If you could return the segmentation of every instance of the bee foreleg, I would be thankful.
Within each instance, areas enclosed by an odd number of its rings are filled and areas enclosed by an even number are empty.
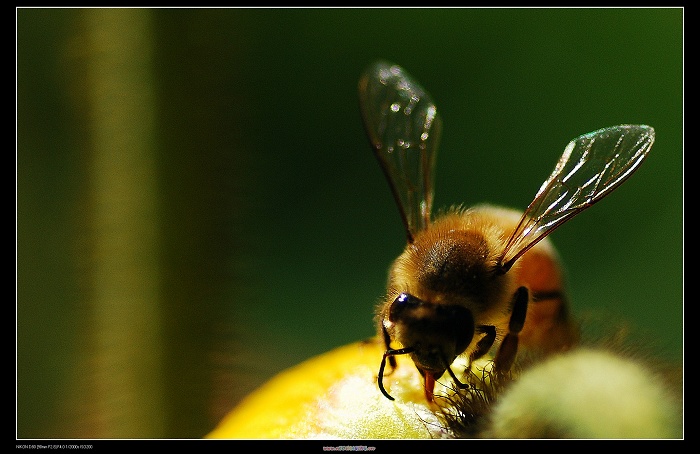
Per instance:
[[[498,352],[494,360],[494,368],[497,373],[504,373],[509,371],[514,361],[518,348],[518,336],[524,325],[529,299],[529,293],[527,287],[519,287],[513,296],[511,316],[509,322],[508,331],[501,344]]]
[[[469,385],[463,383],[459,380],[449,366],[448,368],[447,366],[447,370],[454,383],[458,388],[463,389],[467,388],[468,386]]]
[[[383,379],[385,366],[387,358],[389,358],[389,363],[393,359],[395,355],[399,355],[412,353],[414,349],[410,347],[404,348],[395,350],[391,349],[387,349],[383,355],[378,374],[377,379],[378,386],[380,390],[388,399],[393,401],[395,399],[387,393],[383,385]]]
[[[391,350],[390,346],[391,338],[386,328],[382,322],[383,341],[384,340],[386,351],[390,351]],[[391,370],[387,375],[392,374],[395,368],[396,368],[397,364],[396,360],[394,356],[389,356],[388,359]]]

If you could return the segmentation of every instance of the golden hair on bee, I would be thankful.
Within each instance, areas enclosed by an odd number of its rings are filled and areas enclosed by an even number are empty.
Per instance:
[[[485,205],[467,209],[453,208],[432,219],[433,177],[441,124],[437,109],[427,92],[399,66],[380,61],[370,66],[359,80],[360,108],[371,146],[388,182],[405,228],[408,245],[390,268],[386,296],[377,308],[377,330],[387,347],[380,363],[377,382],[379,390],[389,399],[394,400],[384,387],[383,378],[388,362],[390,371],[396,368],[396,356],[408,355],[423,378],[426,399],[433,402],[435,382],[447,372],[457,387],[469,388],[457,378],[451,366],[457,357],[466,357],[469,364],[482,357],[493,356],[495,374],[507,374],[521,349],[543,352],[563,351],[575,344],[578,334],[569,312],[560,260],[546,235],[611,192],[630,176],[645,158],[654,141],[654,129],[644,125],[617,125],[577,137],[566,146],[563,155],[524,212]]]

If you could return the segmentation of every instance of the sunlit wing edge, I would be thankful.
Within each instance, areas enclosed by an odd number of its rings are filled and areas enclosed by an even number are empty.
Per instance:
[[[517,227],[509,239],[499,262],[502,269],[506,271],[527,251],[561,225],[605,197],[629,178],[645,159],[655,139],[655,129],[645,125],[620,125],[602,129],[580,136],[569,143],[551,175],[543,184],[534,199],[525,211]],[[597,138],[603,138],[607,134],[619,134],[617,145],[626,135],[639,134],[639,138],[623,157],[621,151],[614,147],[610,150],[610,159],[606,160],[604,168],[591,172],[591,181],[597,176],[602,178],[609,165],[616,162],[615,171],[599,189],[592,194],[582,195],[575,191],[570,197],[556,197],[550,203],[550,196],[556,194],[563,185],[563,180],[578,172],[590,171],[586,161],[581,160]],[[567,170],[573,158],[578,159],[571,170]]]

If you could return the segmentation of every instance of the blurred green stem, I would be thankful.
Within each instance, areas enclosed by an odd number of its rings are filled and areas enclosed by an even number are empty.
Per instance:
[[[89,402],[98,418],[101,433],[94,435],[112,438],[157,438],[163,436],[165,424],[163,415],[161,309],[158,249],[159,231],[154,142],[154,90],[152,78],[150,9],[84,9],[82,18],[86,33],[87,59],[86,97],[88,104],[89,157],[88,170],[92,209],[90,213],[93,252],[88,280],[92,299],[93,329],[92,362],[94,400]]]

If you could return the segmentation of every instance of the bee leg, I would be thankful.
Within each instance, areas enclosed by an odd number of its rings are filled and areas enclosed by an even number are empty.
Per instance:
[[[509,321],[508,331],[501,344],[498,352],[494,360],[494,368],[497,373],[505,373],[509,371],[514,361],[518,347],[518,336],[524,325],[529,299],[529,293],[527,287],[519,287],[516,291],[513,297],[511,317]]]
[[[382,322],[383,341],[384,340],[386,351],[391,351],[390,344],[391,340],[390,336]],[[392,370],[386,374],[389,375],[394,371],[397,366],[397,363],[395,358],[393,355],[388,357],[389,365]]]
[[[385,389],[383,385],[383,381],[384,371],[386,363],[387,358],[389,358],[391,364],[391,359],[393,359],[395,355],[399,355],[412,353],[414,349],[409,347],[395,350],[391,349],[387,349],[383,355],[383,356],[377,378],[377,383],[380,390],[384,396],[393,401],[394,399]]]
[[[383,380],[384,370],[386,363],[387,356],[389,352],[388,351],[384,353],[380,366],[377,378],[377,383],[380,390],[384,396],[393,401],[394,399],[385,389],[383,385]],[[389,358],[393,358],[393,356],[389,356]]]
[[[468,385],[463,383],[459,380],[449,366],[448,368],[447,366],[447,370],[453,381],[455,385],[456,386],[460,389],[465,389],[469,386]]]
[[[496,337],[496,331],[495,326],[487,325],[483,325],[476,328],[476,332],[486,334],[476,343],[476,348],[470,355],[470,366],[473,361],[485,355],[490,349],[495,341]]]

